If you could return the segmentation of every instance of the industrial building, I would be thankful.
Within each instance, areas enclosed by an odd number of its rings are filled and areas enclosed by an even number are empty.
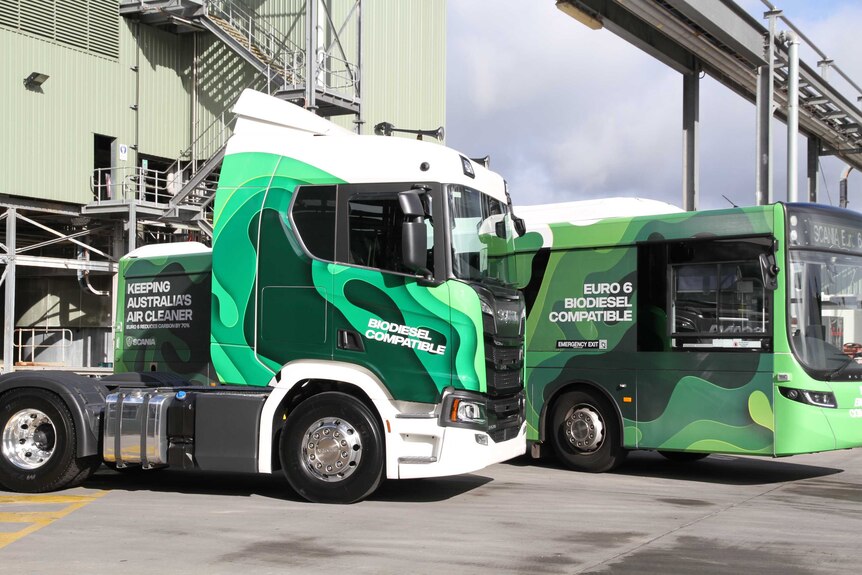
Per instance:
[[[120,256],[148,243],[196,240],[207,243],[211,229],[210,209],[224,146],[232,125],[231,106],[244,88],[254,88],[294,102],[361,133],[369,133],[383,120],[399,128],[437,129],[445,119],[445,1],[360,0],[3,0],[0,4],[0,44],[5,136],[0,141],[0,258],[3,289],[2,371],[52,368],[94,373],[109,371],[112,361],[113,279]]]

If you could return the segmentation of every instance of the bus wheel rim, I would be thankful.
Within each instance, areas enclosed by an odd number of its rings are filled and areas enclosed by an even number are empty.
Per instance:
[[[589,405],[576,405],[569,410],[564,419],[564,430],[566,439],[572,448],[579,452],[586,453],[593,453],[602,446],[605,436],[605,425],[600,413],[593,407]]]

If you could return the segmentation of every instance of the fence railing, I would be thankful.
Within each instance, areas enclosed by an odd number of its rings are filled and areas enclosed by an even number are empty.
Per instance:
[[[66,350],[72,346],[72,330],[64,328],[19,328],[14,330],[14,346],[16,350],[16,365],[34,365],[57,366],[62,367],[66,365]],[[60,354],[60,361],[40,362],[36,359],[40,351],[50,348],[58,349]]]

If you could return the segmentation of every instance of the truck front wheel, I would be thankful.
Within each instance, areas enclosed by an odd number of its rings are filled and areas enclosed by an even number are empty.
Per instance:
[[[294,408],[284,425],[279,444],[281,463],[289,483],[298,494],[312,502],[333,503],[351,503],[362,500],[373,492],[381,482],[385,458],[382,432],[374,414],[366,405],[351,395],[339,392],[325,392],[309,398]]]
[[[74,486],[88,478],[100,463],[98,456],[77,458],[76,433],[71,414],[60,398],[45,390],[33,388],[14,389],[0,397],[0,485],[13,491],[35,493],[49,491]]]

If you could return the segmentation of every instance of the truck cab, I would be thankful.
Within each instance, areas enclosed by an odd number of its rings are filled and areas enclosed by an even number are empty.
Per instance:
[[[371,494],[382,479],[430,477],[470,472],[523,453],[526,445],[523,384],[524,302],[515,285],[514,241],[519,229],[502,177],[446,146],[402,138],[356,135],[284,101],[248,90],[238,101],[236,130],[228,143],[215,199],[212,249],[198,244],[148,246],[131,253],[120,264],[114,376],[102,382],[106,404],[101,452],[112,465],[155,467],[174,464],[187,468],[267,473],[284,472],[296,492],[313,501],[352,502]],[[134,382],[150,380],[162,373],[179,379],[165,386],[166,376],[143,388]]]

